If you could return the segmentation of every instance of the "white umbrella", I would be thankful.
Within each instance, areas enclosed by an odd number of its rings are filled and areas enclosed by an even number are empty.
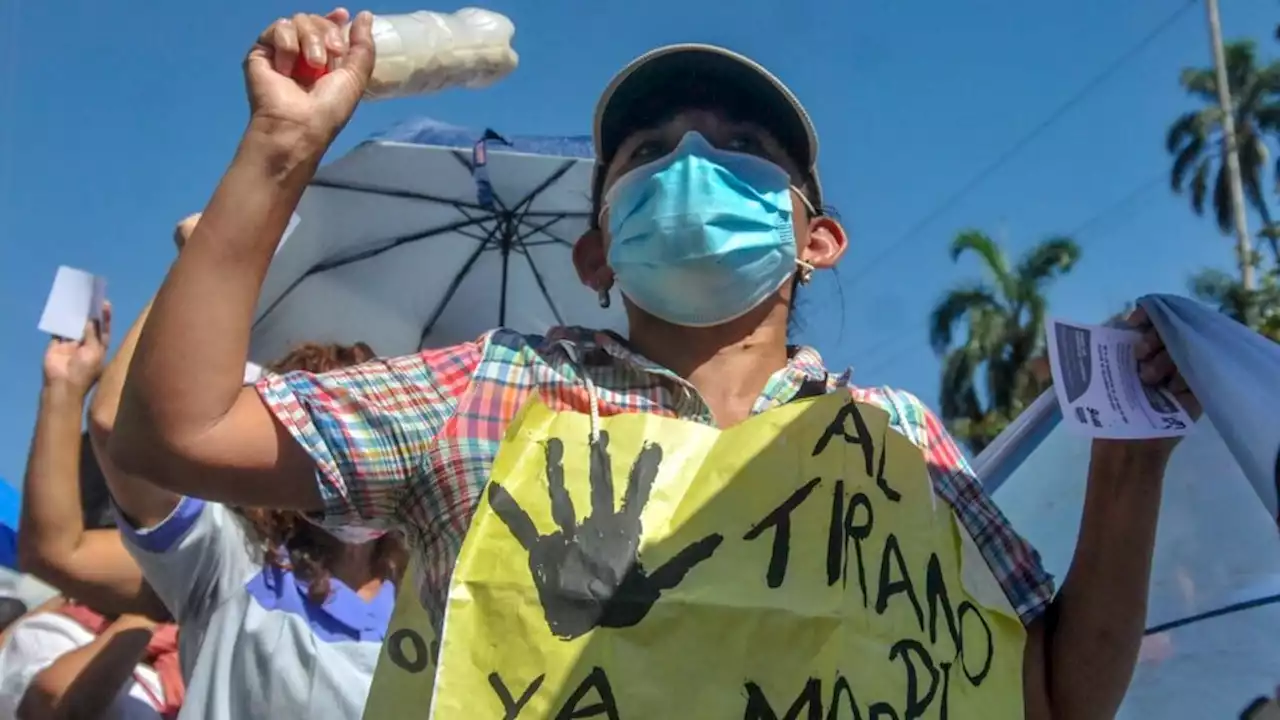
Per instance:
[[[572,245],[589,226],[592,146],[589,137],[502,137],[490,130],[476,131],[418,119],[366,142],[319,171],[299,204],[298,217],[272,262],[255,318],[249,359],[261,364],[272,361],[300,342],[367,342],[379,355],[392,356],[476,339],[486,331],[502,325],[526,333],[541,333],[558,323],[621,330],[626,322],[617,297],[609,310],[600,308],[596,295],[580,283],[571,261]]]

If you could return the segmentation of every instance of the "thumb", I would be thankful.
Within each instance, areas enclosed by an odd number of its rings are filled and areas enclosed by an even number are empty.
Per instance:
[[[363,88],[367,83],[372,74],[376,57],[376,50],[372,33],[373,14],[367,11],[361,11],[356,17],[350,28],[349,41],[349,50],[344,60],[343,67],[349,69],[354,72],[361,82]]]

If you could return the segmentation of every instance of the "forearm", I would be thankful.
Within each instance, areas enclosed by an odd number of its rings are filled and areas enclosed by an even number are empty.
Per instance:
[[[96,387],[90,407],[89,417],[91,429],[98,431],[105,435],[109,435],[114,427],[126,378],[136,350],[139,338],[151,311],[152,303],[148,302],[127,332],[119,345],[113,358],[105,367]]]
[[[30,448],[24,484],[18,545],[19,560],[23,570],[51,582],[48,571],[66,563],[79,545],[85,532],[79,499],[80,431],[84,405],[84,391],[59,383],[46,383],[41,392],[36,424]]]
[[[261,286],[276,245],[318,162],[319,153],[306,150],[304,143],[285,143],[251,127],[202,217],[156,297],[128,372],[111,447],[120,469],[150,478],[182,470],[165,462],[177,455],[198,454],[202,436],[213,431],[232,409],[240,393],[252,319]]]
[[[1068,574],[1051,611],[1055,618],[1048,643],[1049,692],[1056,720],[1113,718],[1122,701],[1133,673],[1145,625],[1149,583],[1163,477],[1167,456],[1132,443],[1096,440],[1092,453],[1080,535]]]
[[[99,457],[99,463],[116,504],[135,526],[149,527],[154,526],[170,514],[178,503],[180,496],[138,477],[121,472],[115,465],[106,451],[114,429],[122,392],[130,365],[133,359],[138,341],[151,309],[149,302],[126,334],[113,359],[106,367],[98,383],[89,411],[89,427],[95,450]]]
[[[131,680],[137,664],[143,660],[152,634],[149,628],[134,621],[122,619],[117,621],[88,645],[63,655],[34,678],[23,699],[18,714],[19,720],[39,718],[61,720],[98,718],[117,695],[123,685]]]

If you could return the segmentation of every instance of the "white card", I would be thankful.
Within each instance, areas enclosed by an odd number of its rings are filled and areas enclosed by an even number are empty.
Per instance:
[[[1195,423],[1169,392],[1144,386],[1138,374],[1136,347],[1142,336],[1138,331],[1072,323],[1050,319],[1047,335],[1049,356],[1055,391],[1066,423],[1078,432],[1094,438],[1133,439],[1182,436],[1190,432]]]
[[[58,270],[38,326],[41,332],[54,336],[77,341],[82,340],[86,323],[91,319],[101,320],[105,298],[106,279],[84,271],[61,265]]]
[[[301,218],[297,213],[293,213],[287,226],[275,251],[275,254],[278,254],[290,237],[300,224]]]
[[[246,362],[244,369],[243,385],[251,385],[256,383],[263,375],[264,371],[262,367],[252,362]]]

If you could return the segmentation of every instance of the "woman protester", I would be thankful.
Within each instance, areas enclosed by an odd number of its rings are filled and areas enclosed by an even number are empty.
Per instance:
[[[181,625],[180,648],[189,689],[184,718],[296,717],[359,718],[393,605],[405,549],[398,535],[373,531],[336,534],[324,530],[296,512],[231,506],[171,493],[104,461],[103,468],[117,508],[118,522],[126,545],[147,581]],[[143,310],[103,375],[91,407],[90,420],[96,441],[105,446],[118,430],[117,414],[122,386],[150,307]],[[309,344],[300,346],[266,369],[271,372],[328,373],[371,360],[375,354],[367,345],[346,346]],[[197,226],[198,215],[182,222],[176,235],[181,256],[184,240]]]
[[[267,378],[251,389],[240,384],[253,313],[274,249],[323,155],[355,110],[374,64],[370,14],[357,15],[347,40],[339,29],[348,13],[280,19],[261,34],[244,64],[251,120],[195,234],[162,286],[130,372],[111,451],[120,466],[177,493],[233,504],[297,509],[335,528],[406,529],[423,573],[419,596],[442,640],[433,701],[438,717],[467,717],[460,705],[494,694],[508,713],[526,706],[536,715],[586,717],[585,708],[646,707],[637,716],[700,716],[707,690],[677,684],[782,648],[749,643],[766,626],[753,619],[684,655],[649,656],[655,646],[702,632],[672,608],[659,636],[640,635],[645,611],[683,582],[688,619],[700,603],[743,610],[728,593],[709,594],[714,553],[747,552],[734,543],[763,529],[709,535],[654,570],[629,501],[658,497],[652,451],[636,461],[617,527],[592,522],[614,510],[610,475],[626,479],[627,465],[610,469],[606,428],[686,428],[690,444],[717,428],[726,434],[839,395],[854,400],[852,418],[889,426],[884,443],[913,448],[925,491],[921,512],[943,512],[911,531],[965,581],[959,623],[985,626],[1000,666],[982,665],[981,647],[955,642],[954,654],[924,661],[923,649],[939,640],[941,618],[933,613],[932,638],[921,613],[925,590],[882,568],[874,612],[809,639],[851,638],[821,652],[874,652],[894,663],[861,685],[837,678],[834,698],[897,693],[895,717],[919,716],[930,703],[983,698],[981,686],[1011,688],[986,717],[1112,718],[1125,693],[1141,640],[1162,475],[1173,446],[1168,441],[1096,442],[1080,539],[1070,571],[1057,595],[1034,550],[1009,527],[934,414],[906,391],[853,386],[850,373],[829,373],[814,350],[787,345],[786,332],[797,291],[838,263],[848,246],[845,230],[823,211],[814,125],[791,91],[758,64],[719,47],[685,44],[652,51],[626,67],[604,91],[595,116],[596,171],[592,191],[598,221],[577,242],[572,256],[582,282],[604,302],[620,293],[629,321],[628,337],[567,327],[534,337],[499,328],[472,342],[321,374],[301,372]],[[513,593],[465,638],[449,634],[487,596],[451,574],[505,561],[485,551],[496,514],[524,548],[551,634],[534,642],[538,610]],[[590,686],[557,685],[550,701],[537,689],[564,676],[526,677],[518,688],[484,667],[518,651],[530,654],[521,671],[530,676],[571,641],[626,669],[625,683],[589,672]],[[507,491],[508,480],[545,461],[554,524],[533,521]],[[1140,367],[1145,382],[1171,388],[1189,408],[1196,406],[1154,331],[1139,317],[1146,339]],[[775,681],[737,678],[723,696],[763,718],[798,692]],[[592,428],[587,438],[524,443],[536,396],[565,426]],[[589,452],[593,469],[592,516],[578,526],[569,490]],[[909,493],[873,462],[889,452],[870,448],[866,471],[885,498]],[[515,647],[479,647],[491,627],[520,638]],[[332,69],[313,84],[291,79],[297,63]],[[463,691],[449,688],[450,672],[480,672]],[[738,493],[778,491],[743,477]],[[819,696],[814,676],[791,710]],[[426,664],[399,647],[400,664],[420,671]],[[623,554],[605,557],[590,548],[592,537]],[[890,646],[891,633],[909,631],[925,634]],[[764,592],[765,578],[753,577],[737,587]],[[864,599],[829,612],[862,613]],[[837,530],[858,539],[856,517]],[[945,600],[931,584],[931,614]],[[843,662],[840,672],[864,672],[857,662]],[[859,433],[834,426],[852,444]],[[792,607],[786,618],[817,611]],[[683,452],[667,442],[666,458]]]
[[[87,324],[82,341],[53,339],[44,357],[44,379],[25,480],[18,548],[22,568],[57,588],[63,595],[25,615],[0,635],[0,718],[174,718],[183,703],[184,691],[177,655],[177,630],[142,578],[138,567],[125,552],[115,527],[86,527],[86,515],[100,517],[105,514],[82,503],[82,465],[93,456],[81,432],[86,397],[101,373],[109,342],[110,306],[106,307],[102,323]]]

